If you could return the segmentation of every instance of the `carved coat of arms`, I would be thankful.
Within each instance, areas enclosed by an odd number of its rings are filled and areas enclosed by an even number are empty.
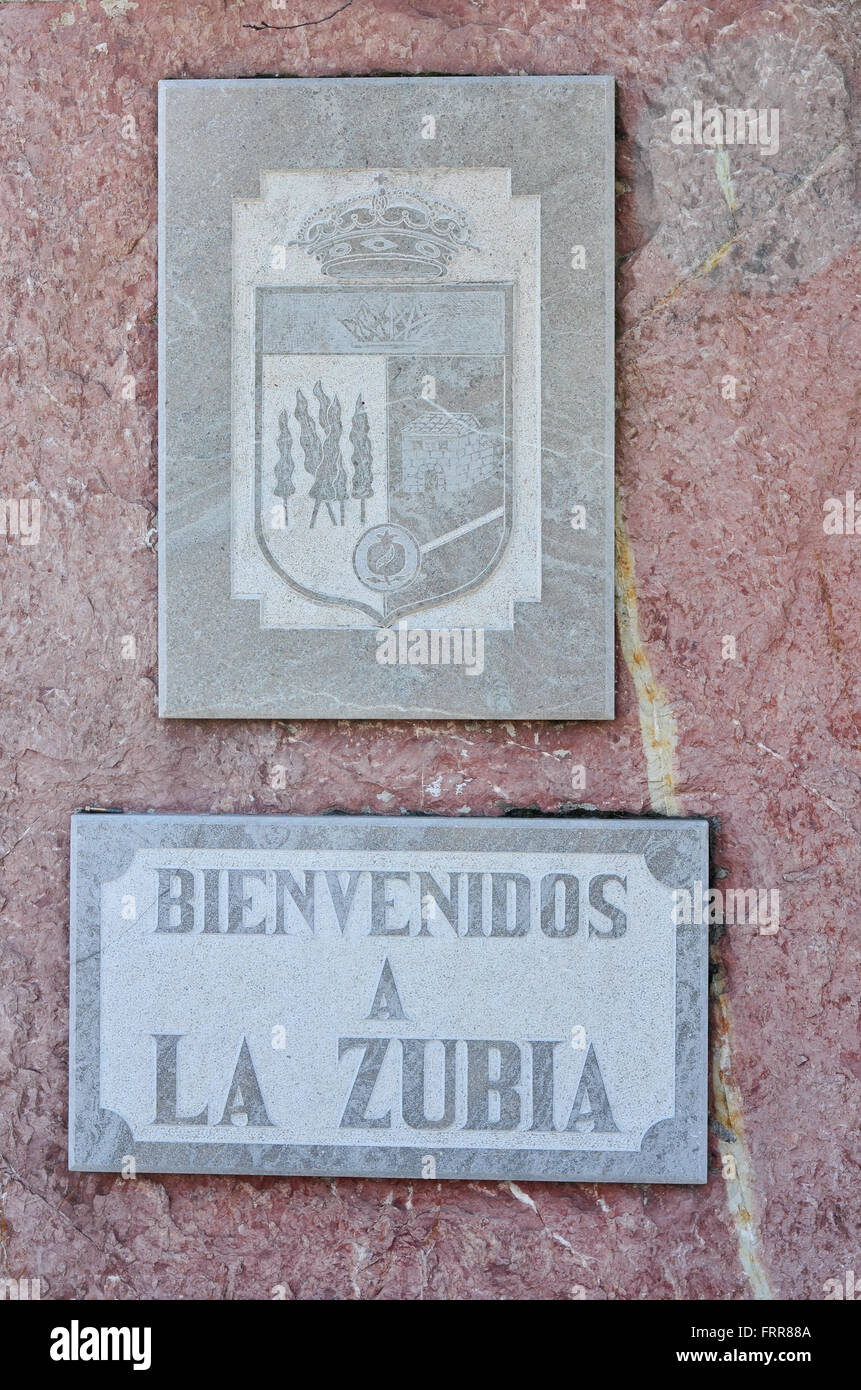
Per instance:
[[[380,627],[421,612],[426,625],[511,626],[514,601],[540,598],[540,519],[538,387],[537,198],[511,198],[507,170],[317,171],[263,174],[261,199],[234,202],[234,352],[232,546],[233,596],[260,600],[263,627]]]

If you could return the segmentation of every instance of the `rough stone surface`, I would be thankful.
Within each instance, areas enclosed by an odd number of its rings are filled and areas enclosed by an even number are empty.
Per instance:
[[[0,80],[3,90],[2,494],[43,503],[39,544],[7,540],[3,576],[3,936],[0,1029],[3,1274],[42,1276],[44,1297],[268,1297],[278,1284],[293,1298],[664,1298],[820,1298],[825,1280],[859,1268],[858,817],[858,536],[823,534],[823,501],[859,485],[848,426],[858,359],[851,312],[858,279],[857,234],[839,214],[851,144],[858,15],[850,4],[592,3],[584,14],[560,3],[407,5],[357,0],[328,22],[312,22],[335,7],[302,0],[285,13],[263,4],[90,3],[5,4],[0,12]],[[156,83],[160,77],[403,72],[609,72],[618,80],[618,611],[620,642],[617,717],[613,725],[170,724],[155,717]],[[782,923],[776,936],[729,926],[714,947],[712,1173],[705,1188],[167,1177],[135,1180],[69,1173],[66,1166],[68,813],[83,804],[196,811],[426,811],[496,815],[515,805],[551,811],[587,803],[604,811],[666,810],[719,817],[714,850],[721,886],[779,887]],[[788,39],[791,53],[760,77],[812,86],[803,129],[781,135],[790,175],[750,217],[746,188],[760,185],[759,153],[744,149],[729,164],[739,234],[727,249],[706,159],[726,202],[727,171],[700,150],[676,165],[651,123],[683,71],[732,72],[738,48],[768,64]],[[736,658],[722,658],[724,636],[736,636]],[[721,395],[724,376],[737,378],[735,400]],[[121,398],[126,375],[135,376],[135,401]],[[122,638],[132,636],[137,656],[124,660]],[[819,102],[825,73],[836,100]]]

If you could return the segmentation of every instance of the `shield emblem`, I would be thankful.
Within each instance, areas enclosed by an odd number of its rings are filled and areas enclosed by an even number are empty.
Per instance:
[[[263,555],[285,583],[322,604],[350,607],[382,626],[480,585],[499,563],[511,530],[510,396],[506,333],[511,301],[511,286],[460,285],[448,287],[364,285],[360,287],[260,289],[258,293],[256,532]]]
[[[318,284],[255,287],[255,537],[263,557],[285,585],[318,604],[364,614],[373,625],[384,626],[478,588],[498,566],[510,537],[512,520],[511,417],[512,283],[439,283],[459,245],[469,245],[469,222],[457,209],[403,191],[382,189],[365,199],[323,210],[306,219],[293,244],[303,246],[321,264]]]

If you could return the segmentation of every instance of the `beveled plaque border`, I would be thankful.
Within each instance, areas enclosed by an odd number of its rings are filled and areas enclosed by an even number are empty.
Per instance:
[[[612,719],[614,712],[614,201],[615,85],[611,77],[270,78],[170,80],[159,83],[159,714],[179,718],[363,718]],[[250,603],[231,598],[230,550],[232,333],[231,218],[233,198],[258,199],[261,170],[333,168],[505,168],[511,171],[511,195],[540,197],[541,394],[541,601],[514,601],[514,630],[488,629],[484,671],[468,677],[457,667],[409,668],[376,664],[374,627],[345,630],[261,628]],[[437,114],[437,139],[420,139],[422,114]],[[572,530],[569,510],[578,504],[587,507],[587,529]],[[586,268],[572,269],[573,244],[587,245]]]
[[[108,859],[111,879],[122,873],[138,848],[333,850],[419,850],[430,835],[438,852],[514,852],[528,835],[530,852],[642,853],[653,876],[673,888],[709,883],[708,821],[696,818],[580,818],[530,817],[474,818],[330,816],[130,815],[82,812],[71,817],[69,1167],[78,1171],[120,1171],[123,1157],[132,1155],[138,1172],[306,1176],[359,1176],[422,1180],[422,1157],[434,1154],[437,1179],[704,1183],[707,1179],[708,988],[708,928],[697,924],[676,927],[676,1116],[651,1127],[638,1151],[565,1153],[528,1149],[435,1149],[429,1141],[413,1146],[135,1143],[123,1118],[99,1105],[100,1013],[100,883],[108,876],[95,866]]]

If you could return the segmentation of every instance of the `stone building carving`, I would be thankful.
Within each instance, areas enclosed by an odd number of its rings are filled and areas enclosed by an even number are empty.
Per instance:
[[[454,493],[473,486],[494,473],[494,442],[481,428],[476,418],[468,413],[453,413],[437,410],[425,412],[402,431],[402,472],[401,491],[407,494],[432,493],[442,491]]]

